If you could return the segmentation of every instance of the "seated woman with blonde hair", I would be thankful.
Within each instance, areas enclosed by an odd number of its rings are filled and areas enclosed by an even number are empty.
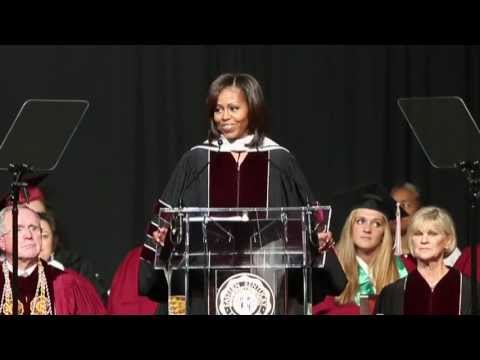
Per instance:
[[[417,267],[405,278],[398,280],[383,289],[378,299],[375,313],[389,315],[463,315],[472,313],[471,280],[455,269],[447,266],[444,262],[444,258],[450,254],[456,247],[457,241],[454,223],[451,217],[446,210],[436,207],[424,207],[415,213],[407,231],[407,239],[411,254],[417,259]]]
[[[372,314],[375,306],[376,297],[384,287],[407,275],[409,269],[413,268],[413,264],[403,262],[409,259],[394,255],[394,243],[392,234],[389,227],[389,222],[399,217],[396,204],[383,187],[375,184],[358,188],[348,193],[343,194],[333,205],[333,214],[338,214],[337,219],[345,219],[342,215],[344,209],[349,210],[348,215],[341,232],[340,240],[335,250],[348,280],[346,287],[338,297],[327,296],[324,301],[313,306],[313,315],[349,315]],[[354,204],[349,206],[345,204]]]

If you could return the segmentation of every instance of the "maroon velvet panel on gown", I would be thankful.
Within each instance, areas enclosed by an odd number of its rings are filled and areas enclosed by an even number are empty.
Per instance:
[[[405,291],[404,306],[404,315],[459,315],[459,299],[461,291],[460,286],[460,275],[457,271],[450,269],[446,275],[438,282],[433,291],[425,280],[418,271],[414,271],[408,275]]]
[[[235,159],[230,152],[210,152],[210,207],[267,207],[268,161],[268,152],[249,152],[239,168]]]

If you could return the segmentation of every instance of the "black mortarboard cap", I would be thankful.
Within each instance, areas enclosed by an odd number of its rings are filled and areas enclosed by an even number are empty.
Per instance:
[[[332,210],[332,230],[335,236],[339,238],[342,227],[348,216],[352,210],[362,208],[374,210],[378,211],[384,214],[388,220],[395,220],[397,208],[396,201],[392,198],[387,190],[383,185],[377,184],[370,184],[366,185],[362,185],[337,194],[333,198],[331,202]],[[401,217],[408,215],[404,210],[400,208]]]

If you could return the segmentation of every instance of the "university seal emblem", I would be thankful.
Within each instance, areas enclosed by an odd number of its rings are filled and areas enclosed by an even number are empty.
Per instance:
[[[220,287],[217,293],[216,302],[216,306],[217,314],[222,315],[270,315],[274,314],[275,306],[275,301],[274,294],[271,287],[264,279],[257,275],[249,273],[239,273],[228,278]]]

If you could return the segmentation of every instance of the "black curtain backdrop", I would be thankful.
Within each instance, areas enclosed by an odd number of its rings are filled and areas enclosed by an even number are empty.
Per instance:
[[[0,138],[5,133],[24,101],[31,98],[84,99],[90,101],[90,108],[56,171],[44,181],[43,187],[60,223],[64,241],[73,249],[91,260],[109,283],[119,262],[130,249],[143,241],[145,226],[154,202],[161,192],[181,155],[187,150],[205,139],[207,132],[205,100],[209,83],[222,72],[247,72],[253,74],[263,85],[271,117],[270,136],[295,154],[319,200],[326,204],[334,193],[359,184],[379,182],[389,186],[398,181],[409,180],[419,185],[427,202],[444,207],[452,213],[458,227],[460,247],[466,244],[466,206],[464,177],[452,170],[439,170],[431,167],[395,103],[397,98],[415,96],[460,96],[466,101],[474,118],[479,120],[480,46],[415,45],[221,46],[104,45],[88,46],[16,46],[0,46]],[[0,174],[2,191],[8,192],[9,174]],[[49,137],[49,129],[45,128],[41,136]]]

